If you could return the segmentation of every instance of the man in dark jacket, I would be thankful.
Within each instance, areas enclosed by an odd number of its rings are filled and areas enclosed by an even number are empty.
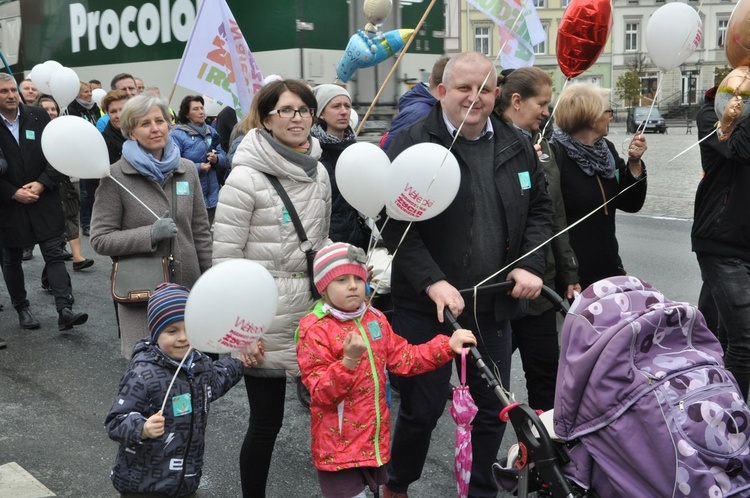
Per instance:
[[[437,102],[438,92],[438,85],[442,83],[444,70],[447,63],[450,59],[449,57],[441,57],[433,66],[431,73],[428,79],[428,84],[418,83],[412,88],[399,98],[398,105],[399,112],[392,121],[390,128],[382,143],[382,149],[386,151],[397,134],[429,113]]]
[[[392,159],[413,144],[428,142],[450,147],[455,133],[459,135],[451,151],[459,163],[461,178],[457,196],[445,211],[431,219],[414,223],[401,243],[407,224],[391,219],[382,234],[391,253],[400,245],[394,260],[392,273],[393,321],[395,331],[414,344],[426,343],[438,333],[449,334],[451,329],[443,320],[443,310],[448,307],[461,324],[478,334],[478,348],[488,363],[497,367],[505,387],[509,383],[511,334],[508,320],[516,315],[519,298],[531,299],[539,296],[545,265],[545,254],[539,249],[514,264],[515,260],[550,238],[553,209],[532,145],[508,123],[491,116],[497,91],[495,68],[487,57],[474,51],[453,57],[446,67],[443,81],[439,86],[440,101],[425,118],[399,134],[387,151]],[[401,403],[396,423],[385,497],[405,495],[410,484],[419,479],[429,447],[431,434],[445,407],[445,395],[451,376],[451,366],[447,365],[433,372],[399,380]],[[479,410],[472,429],[473,458],[469,497],[496,497],[497,489],[491,474],[491,467],[497,456],[505,425],[499,420],[500,402],[486,386],[477,369],[470,363],[467,370],[467,383]],[[513,267],[492,278],[490,283],[512,278],[516,283],[511,296],[499,295],[480,296],[477,301],[466,304],[458,289],[474,286],[508,266]]]
[[[3,274],[12,303],[18,313],[20,326],[25,329],[36,329],[41,325],[30,312],[25,288],[22,261],[23,248],[38,244],[47,266],[48,277],[58,313],[58,325],[60,330],[66,330],[86,322],[88,314],[72,312],[71,286],[63,258],[61,237],[64,230],[64,219],[57,186],[58,173],[49,164],[42,153],[41,140],[43,129],[50,121],[47,113],[42,109],[20,104],[19,94],[13,77],[5,73],[0,73],[0,114],[3,123],[0,127],[0,148],[8,163],[8,171],[0,179],[0,240],[3,246]]]
[[[704,283],[709,289],[719,315],[719,339],[725,351],[725,363],[736,379],[746,400],[750,389],[750,216],[750,195],[750,120],[743,119],[726,141],[720,141],[714,131],[718,118],[714,106],[716,86],[706,93],[706,99],[696,119],[699,135],[702,167],[705,174],[696,191],[693,228],[691,233],[692,249],[696,254]]]

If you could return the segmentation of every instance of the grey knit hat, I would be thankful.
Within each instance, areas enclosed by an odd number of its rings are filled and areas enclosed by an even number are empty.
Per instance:
[[[319,118],[323,111],[330,101],[336,97],[342,95],[346,96],[351,101],[351,97],[347,90],[339,85],[331,84],[321,84],[312,89],[317,102],[316,115]]]

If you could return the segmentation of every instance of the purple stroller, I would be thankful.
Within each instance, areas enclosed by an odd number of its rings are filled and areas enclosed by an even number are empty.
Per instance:
[[[593,488],[600,497],[714,497],[750,496],[750,413],[731,375],[724,367],[721,347],[695,306],[670,301],[650,285],[634,277],[622,276],[602,280],[588,287],[571,306],[564,324],[555,398],[554,425],[556,434],[567,442],[567,453],[571,461],[564,469],[567,476],[585,489]]]
[[[515,469],[497,462],[492,468],[499,486],[524,498],[531,492],[555,498],[591,497],[620,498],[705,497],[710,498],[750,496],[750,411],[741,397],[731,374],[724,369],[721,347],[694,306],[670,301],[648,284],[634,277],[614,277],[592,284],[574,302],[564,322],[554,413],[555,444],[537,415],[526,405],[509,403],[495,377],[475,350],[470,353],[491,387],[505,405],[522,452]],[[542,293],[565,314],[563,300],[546,287]]]

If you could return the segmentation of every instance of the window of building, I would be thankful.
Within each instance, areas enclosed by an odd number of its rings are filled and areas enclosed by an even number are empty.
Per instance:
[[[633,52],[638,50],[638,46],[639,24],[636,22],[627,22],[625,26],[625,52]]]
[[[562,0],[561,2],[561,6],[562,8],[566,8],[569,4],[571,0]]]
[[[547,49],[546,42],[548,38],[549,30],[549,23],[542,23],[546,38],[545,40],[538,44],[533,46],[533,51],[535,55],[547,55]]]
[[[533,5],[537,8],[545,8],[546,6],[546,0],[533,0]]]
[[[490,55],[490,50],[489,46],[490,40],[490,28],[491,27],[487,26],[474,27],[474,41],[475,51],[476,51],[488,56]]]
[[[728,24],[728,19],[718,19],[717,45],[720,49],[724,47],[725,40]]]

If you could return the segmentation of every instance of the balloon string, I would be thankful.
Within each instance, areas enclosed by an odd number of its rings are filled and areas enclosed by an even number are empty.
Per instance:
[[[167,390],[160,410],[163,414],[164,409],[171,390],[178,375],[185,361],[190,354],[193,349],[192,346],[190,346],[178,366],[175,373],[172,378]]]
[[[634,131],[634,136],[645,131],[645,129],[659,95],[662,89],[664,71],[659,71],[657,79],[657,88],[655,92],[648,112],[646,117],[638,126],[635,132]]]
[[[132,192],[114,177],[109,175],[109,178],[117,184],[133,197],[137,201],[144,207],[145,207],[157,220],[161,218],[152,210]]]
[[[489,276],[474,286],[475,292],[478,287],[498,276],[506,270],[529,255],[543,247],[561,234],[565,233],[591,216],[617,198],[646,179],[646,176],[642,176],[631,185],[625,188],[617,194],[575,222],[527,252],[493,274]]]
[[[555,114],[557,107],[558,102],[559,104],[559,98],[553,107],[552,113],[551,113],[549,118],[546,122],[537,141],[537,144],[540,144],[545,134],[547,127],[552,121]],[[562,87],[561,94],[565,89],[571,80],[567,77]]]
[[[693,148],[697,146],[710,137],[718,132],[719,128],[719,123],[717,123],[717,127],[709,134],[695,143],[690,146],[683,151],[679,153],[671,159],[669,160],[667,164],[671,163],[673,161],[687,152]]]

